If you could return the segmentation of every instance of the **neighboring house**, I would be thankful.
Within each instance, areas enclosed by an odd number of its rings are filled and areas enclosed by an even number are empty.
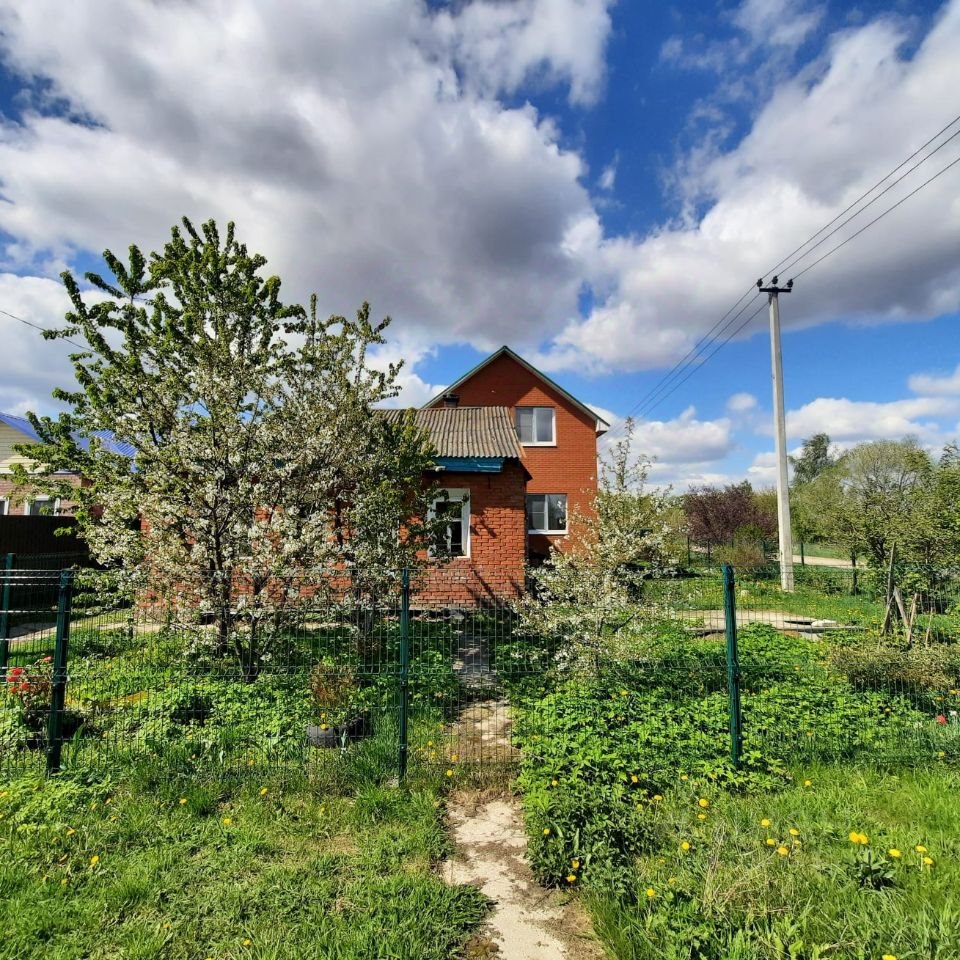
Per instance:
[[[28,419],[0,412],[0,515],[69,515],[72,511],[73,504],[68,501],[53,500],[48,496],[39,494],[23,499],[24,491],[16,492],[12,476],[14,463],[28,464],[30,459],[14,451],[16,445],[40,441]],[[61,476],[76,487],[82,482],[77,474],[65,473]]]
[[[455,408],[475,408],[506,409],[522,451],[522,463],[529,475],[525,493],[525,509],[527,541],[525,555],[531,562],[540,562],[547,557],[553,544],[562,548],[569,531],[569,516],[575,512],[589,513],[597,490],[597,440],[610,426],[592,410],[510,349],[505,345],[448,387],[444,393],[430,401],[423,409],[434,411]]]

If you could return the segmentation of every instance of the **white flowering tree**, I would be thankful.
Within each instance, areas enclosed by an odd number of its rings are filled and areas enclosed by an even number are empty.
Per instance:
[[[148,256],[131,246],[127,264],[105,252],[112,278],[86,274],[94,296],[85,295],[73,275],[62,275],[73,305],[64,326],[48,335],[88,344],[72,355],[77,387],[54,392],[69,410],[56,418],[29,417],[43,443],[23,449],[33,462],[20,472],[20,480],[76,502],[80,529],[96,559],[120,570],[129,588],[180,614],[214,622],[220,653],[232,651],[252,672],[283,619],[305,602],[302,581],[322,587],[335,567],[338,586],[369,597],[385,589],[400,567],[413,564],[430,533],[423,521],[432,492],[422,486],[423,470],[431,464],[431,449],[410,418],[389,422],[372,408],[396,395],[399,364],[380,371],[370,364],[368,350],[381,342],[388,320],[373,324],[366,303],[354,318],[318,318],[315,297],[307,309],[280,301],[280,279],[261,275],[266,261],[237,240],[232,223],[223,238],[212,220],[197,230],[186,218],[162,250]],[[58,469],[80,472],[84,486],[69,489],[56,479]]]
[[[547,564],[530,572],[534,589],[518,603],[521,623],[526,632],[558,642],[560,654],[570,663],[587,662],[598,668],[604,656],[617,652],[624,629],[644,613],[640,603],[644,581],[676,569],[679,558],[682,518],[666,492],[648,488],[649,461],[633,452],[635,424],[628,418],[622,437],[599,462],[599,488],[591,510],[571,514],[569,542],[560,549],[554,548]]]

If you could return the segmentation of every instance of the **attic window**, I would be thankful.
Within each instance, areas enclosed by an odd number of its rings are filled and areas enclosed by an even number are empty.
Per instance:
[[[515,424],[521,445],[555,445],[555,411],[553,407],[517,407],[515,413]]]

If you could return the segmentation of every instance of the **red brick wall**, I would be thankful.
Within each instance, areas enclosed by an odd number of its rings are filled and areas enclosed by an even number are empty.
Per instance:
[[[590,512],[597,487],[597,450],[596,419],[585,415],[560,394],[509,356],[501,355],[456,388],[460,404],[466,406],[553,406],[556,411],[556,447],[524,446],[524,462],[531,475],[527,488],[527,493],[563,493],[567,495],[568,511]],[[551,540],[562,546],[565,536],[531,535],[529,547],[532,554],[547,555]]]
[[[19,497],[20,493],[9,475],[0,474],[0,499],[9,497],[8,510],[9,515],[24,515],[24,503],[12,503],[15,496]],[[60,509],[62,514],[71,514],[74,504],[66,500],[61,500]],[[68,476],[63,478],[73,486],[79,486],[81,481],[79,476]]]
[[[505,464],[502,474],[440,472],[436,482],[446,488],[468,489],[470,494],[470,556],[455,559],[432,570],[423,582],[414,584],[413,606],[471,605],[516,596],[523,588],[526,551],[525,496],[525,474],[516,462]]]

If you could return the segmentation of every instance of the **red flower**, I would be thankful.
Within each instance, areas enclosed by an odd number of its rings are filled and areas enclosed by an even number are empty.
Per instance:
[[[946,715],[941,714],[936,717],[937,723],[944,725],[948,723]]]
[[[15,667],[9,672],[8,677],[8,681],[14,682],[24,673],[24,669],[21,667]]]
[[[42,662],[47,663],[51,663],[53,659],[52,656],[49,656],[49,655],[42,658]]]

